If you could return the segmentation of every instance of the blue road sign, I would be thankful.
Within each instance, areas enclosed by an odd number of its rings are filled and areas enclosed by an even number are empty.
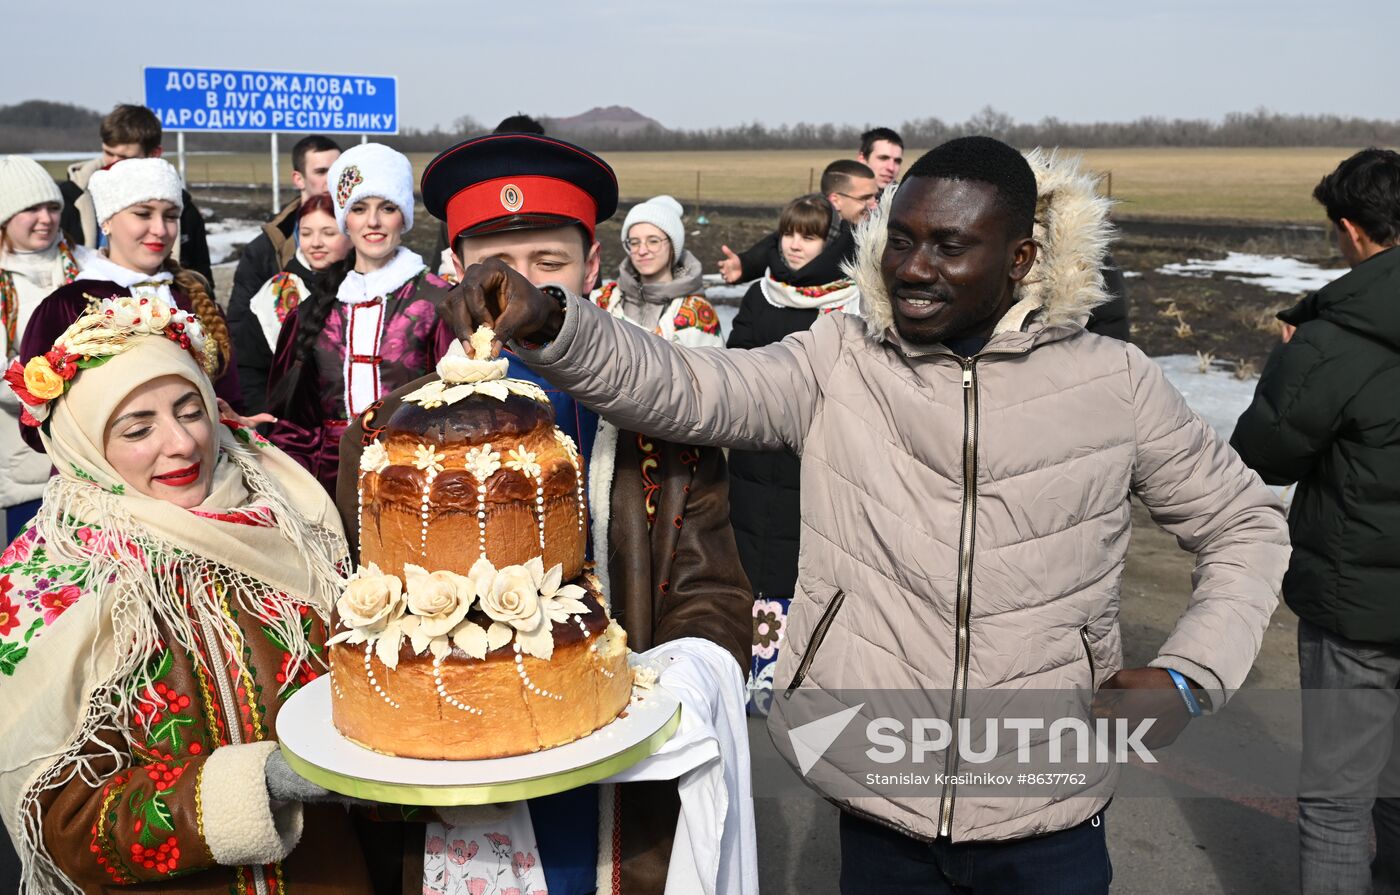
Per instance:
[[[398,133],[397,78],[391,77],[183,68],[145,67],[145,104],[155,112],[164,128],[171,131],[290,132],[393,134]]]

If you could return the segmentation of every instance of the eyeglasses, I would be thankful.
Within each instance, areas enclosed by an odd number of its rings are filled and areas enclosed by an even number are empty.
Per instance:
[[[860,196],[852,195],[838,191],[836,194],[863,204],[870,204],[874,202],[878,196],[878,192],[865,194]]]
[[[666,237],[651,236],[644,239],[627,239],[624,244],[629,252],[636,255],[644,246],[649,253],[658,253],[669,245],[670,240]]]

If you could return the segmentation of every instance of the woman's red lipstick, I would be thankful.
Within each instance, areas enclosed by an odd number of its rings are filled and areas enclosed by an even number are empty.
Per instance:
[[[161,475],[154,476],[155,480],[167,485],[178,487],[186,486],[192,484],[198,479],[201,469],[201,464],[197,462],[192,466]]]

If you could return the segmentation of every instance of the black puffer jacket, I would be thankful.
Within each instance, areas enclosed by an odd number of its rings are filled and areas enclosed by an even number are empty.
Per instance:
[[[757,597],[791,597],[796,580],[800,522],[800,460],[790,451],[731,451],[729,457],[731,520],[743,564]],[[809,328],[819,318],[820,311],[772,306],[763,295],[760,282],[754,282],[746,292],[727,341],[728,348],[759,348]],[[783,261],[776,237],[770,241],[764,267],[781,281],[795,286],[819,286],[844,278],[839,266],[855,254],[851,229],[843,224],[838,236],[824,248],[823,253],[794,273]]]
[[[1392,248],[1357,265],[1351,272],[1278,316],[1298,328],[1291,341],[1275,349],[1263,372],[1253,403],[1239,420],[1231,445],[1271,484],[1298,483],[1289,518],[1293,553],[1283,585],[1284,599],[1298,615],[1327,630],[1350,639],[1389,644],[1400,644],[1400,249]]]
[[[241,314],[235,318],[231,305],[228,316],[228,324],[235,351],[243,400],[244,415],[253,415],[266,411],[271,388],[270,373],[275,357],[274,353],[275,345],[269,346],[260,321],[251,311],[250,302],[261,287],[242,300]],[[302,263],[295,253],[282,269],[299,277],[307,287],[307,295],[300,296],[303,300],[315,289],[321,274],[312,270]]]

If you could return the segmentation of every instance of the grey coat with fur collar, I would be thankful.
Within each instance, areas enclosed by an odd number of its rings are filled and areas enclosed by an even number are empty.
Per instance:
[[[1193,598],[1151,664],[1178,670],[1205,687],[1217,709],[1245,680],[1276,602],[1288,552],[1288,534],[1277,499],[1167,382],[1158,366],[1131,345],[1087,333],[1081,321],[1103,297],[1100,263],[1109,236],[1105,205],[1073,163],[1033,152],[1040,193],[1036,232],[1041,256],[985,349],[966,363],[945,348],[908,346],[897,335],[878,268],[889,201],[862,228],[853,273],[863,294],[863,317],[836,313],[775,345],[749,351],[685,350],[617,323],[584,301],[569,304],[561,334],[542,350],[519,353],[542,373],[617,424],[683,442],[795,450],[802,459],[801,545],[798,580],[775,685],[825,693],[826,714],[871,698],[870,688],[940,695],[1052,690],[1087,695],[1122,667],[1118,593],[1130,536],[1130,494],[1197,557]],[[839,805],[922,839],[1003,840],[1069,828],[1095,815],[1111,796],[1116,773],[1093,773],[1082,791],[992,796],[935,784],[918,792],[862,789],[850,779],[875,769],[859,750],[832,749],[805,776]],[[785,719],[774,712],[775,741],[795,764],[785,729],[820,716]],[[922,770],[945,771],[943,755]]]

